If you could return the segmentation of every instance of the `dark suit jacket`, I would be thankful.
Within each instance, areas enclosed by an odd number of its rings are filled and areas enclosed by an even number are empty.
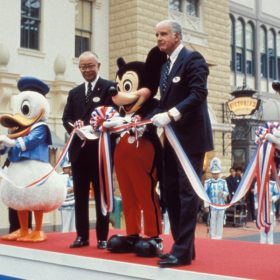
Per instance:
[[[95,110],[94,109],[100,106],[114,106],[111,96],[108,91],[111,86],[115,86],[113,82],[100,78],[99,78],[92,93],[90,97],[90,101],[86,104],[85,101],[85,83],[82,84],[70,90],[67,101],[62,118],[64,127],[70,134],[73,128],[69,123],[69,122],[73,124],[78,120],[84,120],[84,125],[88,125],[91,117],[91,113]],[[80,154],[83,142],[76,134],[69,149],[69,158],[71,162],[75,162]],[[92,156],[91,150],[96,150],[98,141],[87,141],[84,150],[89,150],[89,154]],[[97,97],[100,99],[97,103],[92,100]]]
[[[176,107],[182,116],[180,120],[171,124],[180,142],[187,154],[195,154],[207,152],[213,149],[213,145],[212,130],[207,105],[207,96],[208,92],[207,87],[207,79],[209,72],[208,67],[203,57],[198,52],[194,52],[184,48],[180,52],[172,68],[168,78],[167,89],[163,95],[161,90],[160,111],[166,111],[174,107]],[[164,71],[165,66],[164,64],[161,71]]]

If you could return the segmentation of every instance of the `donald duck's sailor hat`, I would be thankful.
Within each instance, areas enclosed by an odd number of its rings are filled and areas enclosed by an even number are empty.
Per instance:
[[[32,91],[37,92],[45,96],[49,91],[49,86],[41,80],[38,79],[34,77],[28,76],[20,78],[20,79],[17,84],[18,89],[22,92],[25,91]]]

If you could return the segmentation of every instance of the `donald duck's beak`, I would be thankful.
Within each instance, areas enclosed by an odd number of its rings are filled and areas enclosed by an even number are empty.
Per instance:
[[[0,116],[0,124],[5,127],[10,129],[7,136],[12,139],[14,139],[22,136],[26,134],[29,130],[31,126],[37,122],[44,116],[46,110],[42,109],[41,109],[38,115],[32,118],[28,118],[18,113],[14,115],[9,114],[5,114]]]

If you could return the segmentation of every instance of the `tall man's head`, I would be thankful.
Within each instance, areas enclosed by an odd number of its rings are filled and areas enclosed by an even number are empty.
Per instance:
[[[166,20],[159,22],[156,26],[155,30],[155,34],[157,39],[157,44],[159,48],[162,52],[164,52],[169,55],[174,51],[181,42],[182,38],[182,29],[180,25],[180,24],[173,20]]]
[[[100,63],[98,57],[95,53],[88,51],[86,51],[81,54],[79,58],[79,68],[82,74],[82,75],[86,81],[90,82],[95,80],[99,71],[100,67]]]

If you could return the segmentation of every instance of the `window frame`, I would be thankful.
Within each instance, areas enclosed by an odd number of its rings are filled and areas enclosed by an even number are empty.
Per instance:
[[[20,47],[23,48],[35,50],[40,50],[40,33],[41,17],[41,13],[42,1],[40,0],[35,0],[31,3],[29,4],[34,4],[39,3],[39,7],[38,8],[39,10],[37,16],[31,16],[31,11],[31,7],[28,11],[30,14],[24,15],[25,11],[26,12],[23,8],[24,4],[26,4],[27,0],[21,0],[21,16],[20,37]],[[32,31],[34,26],[35,26],[36,32]],[[26,27],[27,28],[29,29],[25,32]]]

